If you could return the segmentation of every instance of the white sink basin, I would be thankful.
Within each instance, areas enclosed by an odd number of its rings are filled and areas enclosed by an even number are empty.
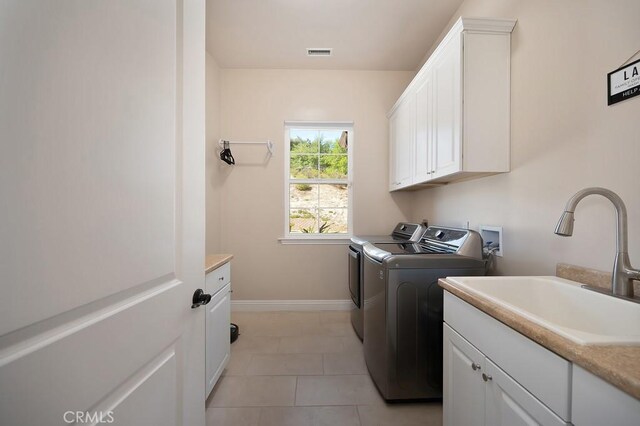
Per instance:
[[[448,277],[447,280],[470,292],[517,313],[537,324],[581,345],[640,345],[640,304],[635,303],[581,288],[579,283],[555,277],[508,277]]]

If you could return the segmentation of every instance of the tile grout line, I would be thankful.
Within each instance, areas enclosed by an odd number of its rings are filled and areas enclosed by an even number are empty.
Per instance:
[[[261,419],[263,414],[263,411],[265,407],[260,407],[258,413],[258,418],[255,426],[259,426],[260,424]]]

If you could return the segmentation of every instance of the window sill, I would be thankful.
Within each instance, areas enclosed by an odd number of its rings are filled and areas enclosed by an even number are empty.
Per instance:
[[[337,237],[284,237],[278,238],[279,242],[284,245],[294,244],[321,245],[345,245],[351,243],[350,236],[341,236]]]

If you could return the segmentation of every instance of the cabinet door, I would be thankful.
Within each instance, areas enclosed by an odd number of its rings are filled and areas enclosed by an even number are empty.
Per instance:
[[[415,161],[415,174],[414,183],[420,183],[431,179],[433,167],[432,160],[433,138],[433,79],[431,69],[427,69],[417,86],[416,95],[416,138]]]
[[[403,100],[390,119],[390,152],[391,156],[390,169],[390,190],[399,189],[412,184],[413,172],[412,168],[415,145],[415,93],[409,93]]]
[[[486,411],[485,424],[495,426],[540,425],[564,425],[568,424],[555,414],[524,388],[515,381],[491,361],[487,359],[485,365],[485,371],[482,378],[486,383]]]
[[[437,178],[461,171],[461,113],[462,109],[461,78],[461,37],[459,33],[452,37],[438,54],[434,61],[433,67],[434,91],[434,119],[433,128],[434,134],[433,165],[431,178]]]
[[[215,294],[210,302],[206,306],[207,310],[206,317],[206,395],[208,396],[228,362],[230,354],[230,284],[228,284]]]
[[[484,369],[485,356],[446,324],[444,324],[443,385],[443,396],[444,426],[480,426],[484,424],[485,412],[485,384],[481,376]]]

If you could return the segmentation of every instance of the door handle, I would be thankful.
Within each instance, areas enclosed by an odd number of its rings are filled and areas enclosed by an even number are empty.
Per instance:
[[[192,299],[192,303],[191,308],[194,309],[202,305],[204,305],[208,304],[211,300],[212,296],[209,294],[203,293],[205,292],[201,289],[197,289],[194,293]]]

